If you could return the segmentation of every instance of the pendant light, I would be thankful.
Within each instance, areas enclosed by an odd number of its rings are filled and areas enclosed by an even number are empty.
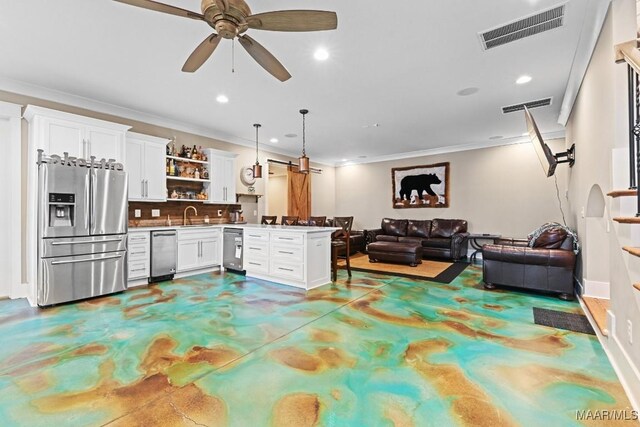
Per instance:
[[[309,159],[306,155],[306,137],[305,116],[310,112],[306,109],[301,109],[300,112],[302,114],[303,122],[303,143],[302,156],[298,159],[299,161],[298,172],[301,173],[305,173],[305,174],[310,172],[310,168]]]
[[[256,162],[254,166],[253,164],[253,177],[256,178],[262,178],[262,165],[259,164],[258,151],[259,142],[258,135],[259,128],[261,127],[261,124],[256,124],[252,125],[256,128]]]

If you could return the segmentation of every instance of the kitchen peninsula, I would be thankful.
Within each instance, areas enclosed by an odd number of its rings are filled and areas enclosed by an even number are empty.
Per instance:
[[[148,251],[151,231],[162,230],[177,230],[178,237],[177,266],[177,278],[216,270],[222,266],[222,231],[226,228],[242,229],[244,233],[243,260],[247,276],[308,290],[330,283],[330,267],[331,233],[338,229],[330,227],[315,227],[242,224],[166,227],[130,227],[129,232],[129,245],[131,253],[137,255],[137,262],[131,259],[129,265],[130,286],[140,285],[146,283],[150,255]],[[209,251],[189,251],[189,242],[199,239],[204,243],[195,243],[200,248],[208,247]]]

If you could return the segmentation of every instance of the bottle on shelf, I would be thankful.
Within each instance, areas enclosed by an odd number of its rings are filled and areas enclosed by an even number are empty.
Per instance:
[[[196,147],[196,145],[194,145],[192,150],[191,153],[191,158],[195,160],[199,159],[198,158],[198,151]]]
[[[173,159],[171,159],[169,163],[169,175],[173,176],[174,175],[175,175],[176,170],[175,163]]]
[[[167,160],[166,163],[166,175],[170,175],[170,165],[171,161],[169,160]]]
[[[194,174],[194,178],[196,179],[200,179],[200,172],[198,168],[196,168]]]

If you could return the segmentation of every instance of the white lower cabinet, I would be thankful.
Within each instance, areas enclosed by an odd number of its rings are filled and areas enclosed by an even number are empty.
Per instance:
[[[221,235],[220,230],[205,230],[201,229],[187,230],[180,229],[178,232],[178,248],[177,271],[179,273],[192,270],[202,269],[215,266],[221,264]]]
[[[128,234],[128,281],[146,279],[150,276],[150,232],[133,232]]]
[[[305,289],[311,289],[330,282],[330,235],[333,229],[321,232],[293,231],[269,231],[247,227],[244,231],[244,267],[248,276],[260,278]]]

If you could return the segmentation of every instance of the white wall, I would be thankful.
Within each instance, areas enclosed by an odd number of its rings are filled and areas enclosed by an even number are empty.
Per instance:
[[[354,216],[354,228],[359,229],[379,228],[382,217],[422,219],[443,218],[454,218],[467,219],[471,232],[500,234],[504,236],[523,237],[547,221],[562,221],[553,179],[546,178],[531,143],[520,144],[378,163],[340,167],[336,169],[336,215]],[[431,164],[450,161],[450,208],[438,208],[392,209],[391,168],[398,167]],[[554,150],[564,148],[564,140],[549,141]],[[564,176],[559,178],[561,188],[565,187]],[[565,210],[567,201],[562,191],[561,195]],[[563,169],[566,165],[559,165],[557,169]],[[523,132],[525,127],[523,116]]]
[[[267,192],[268,200],[268,204],[267,215],[278,217],[277,221],[279,222],[282,216],[287,216],[287,202],[288,198],[287,179],[286,175],[279,175],[277,176],[270,176],[268,180],[268,188]]]
[[[0,241],[6,244],[0,245],[0,297],[10,297],[12,284],[10,279],[11,275],[11,264],[12,260],[11,255],[12,246],[6,243],[11,242],[10,229],[10,210],[3,207],[0,211],[0,224],[3,224],[0,228]],[[3,153],[8,152],[11,141],[11,128],[10,121],[0,117],[0,146]],[[0,167],[0,182],[6,183],[11,181],[9,175],[10,169],[7,167]],[[11,190],[5,189],[5,193]]]

